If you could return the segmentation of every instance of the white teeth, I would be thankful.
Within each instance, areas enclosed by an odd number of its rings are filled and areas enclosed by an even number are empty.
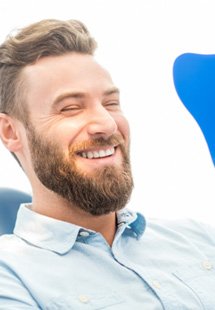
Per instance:
[[[100,157],[100,154],[99,153],[95,151],[94,153],[93,151],[93,157],[96,158]]]
[[[108,149],[106,152],[106,156],[112,155],[114,152],[114,148],[112,149]]]
[[[106,156],[106,152],[104,150],[100,150],[99,153],[99,157],[105,157]]]
[[[109,156],[114,154],[114,147],[111,148],[106,150],[93,151],[93,152],[91,151],[87,152],[83,152],[80,154],[82,157],[90,159],[95,158],[101,158]]]
[[[93,157],[93,153],[91,152],[87,152],[87,158],[92,159]]]

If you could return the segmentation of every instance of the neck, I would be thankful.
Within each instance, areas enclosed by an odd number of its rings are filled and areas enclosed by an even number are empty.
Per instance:
[[[99,216],[95,216],[88,213],[70,204],[62,198],[54,193],[52,193],[49,197],[45,197],[42,195],[39,196],[34,194],[32,204],[32,210],[43,215],[74,224],[97,232],[101,234],[105,239],[107,243],[111,246],[113,242],[115,236],[116,230],[116,215],[114,211],[108,214]]]

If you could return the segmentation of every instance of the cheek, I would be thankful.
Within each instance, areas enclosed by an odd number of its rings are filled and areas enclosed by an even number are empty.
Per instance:
[[[80,135],[84,126],[81,121],[72,120],[68,118],[69,119],[65,119],[57,125],[52,133],[53,140],[60,144],[63,147],[61,148],[65,148],[74,143],[74,142]]]
[[[119,132],[120,132],[125,140],[127,145],[129,144],[130,138],[130,130],[128,121],[125,116],[121,115],[115,118],[116,124],[117,122]]]

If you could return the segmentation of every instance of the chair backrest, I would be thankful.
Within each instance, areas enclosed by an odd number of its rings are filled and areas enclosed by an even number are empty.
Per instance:
[[[5,234],[9,234],[13,232],[14,227],[18,210],[21,203],[24,203],[31,202],[31,196],[28,194],[18,190],[10,188],[0,188],[0,235]]]
[[[186,53],[177,57],[174,63],[173,70],[173,78],[175,87],[180,99],[199,125],[204,135],[214,164],[215,166],[215,72],[215,54],[207,55],[190,53]]]

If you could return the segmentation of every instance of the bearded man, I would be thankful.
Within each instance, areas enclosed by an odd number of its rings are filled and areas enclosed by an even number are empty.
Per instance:
[[[8,37],[0,47],[0,136],[4,144],[23,168],[32,186],[32,203],[20,206],[13,235],[6,235],[0,238],[0,309],[124,309],[214,309],[215,305],[215,275],[212,264],[215,256],[215,231],[192,221],[176,222],[148,221],[140,214],[126,208],[133,186],[129,155],[129,128],[128,123],[121,109],[119,91],[108,72],[96,61],[94,54],[96,43],[83,23],[77,21],[43,20],[21,30],[14,36]]]

